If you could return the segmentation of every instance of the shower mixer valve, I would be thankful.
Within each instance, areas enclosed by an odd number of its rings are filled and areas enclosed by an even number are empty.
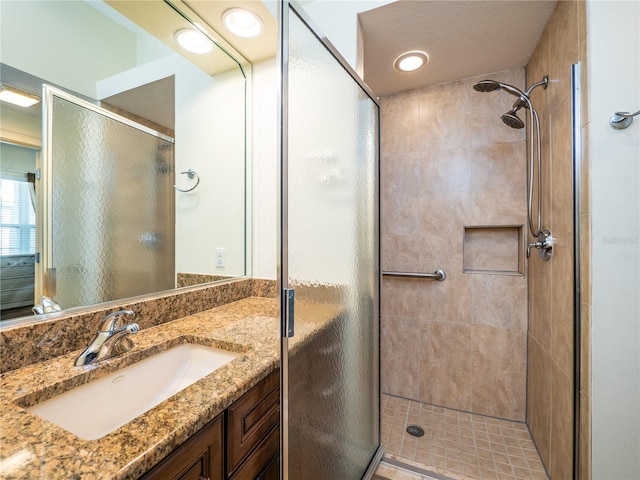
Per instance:
[[[549,230],[545,229],[540,231],[536,242],[529,243],[527,250],[527,258],[530,258],[531,249],[534,248],[538,249],[538,253],[541,259],[545,261],[549,261],[553,253],[553,248],[554,240]]]

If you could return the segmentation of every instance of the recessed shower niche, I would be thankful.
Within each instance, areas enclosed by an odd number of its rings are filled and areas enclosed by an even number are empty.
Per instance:
[[[523,244],[523,225],[506,225],[504,226],[465,226],[463,244],[463,273],[471,273],[513,275],[524,275]]]

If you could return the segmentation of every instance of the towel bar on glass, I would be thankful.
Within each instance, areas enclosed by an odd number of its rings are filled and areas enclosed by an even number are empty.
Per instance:
[[[423,273],[401,272],[383,271],[382,274],[384,276],[392,276],[414,278],[424,278],[433,279],[439,281],[443,281],[446,279],[446,275],[444,271],[439,269],[432,273]]]

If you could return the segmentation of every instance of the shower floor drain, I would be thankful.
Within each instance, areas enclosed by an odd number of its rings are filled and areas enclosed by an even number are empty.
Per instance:
[[[420,437],[424,436],[425,433],[423,428],[419,426],[415,425],[410,425],[406,427],[406,432],[411,435],[416,437]]]

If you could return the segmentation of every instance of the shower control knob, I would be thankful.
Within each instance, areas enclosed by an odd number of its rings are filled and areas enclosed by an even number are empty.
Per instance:
[[[536,248],[541,248],[542,246],[541,242],[536,241],[536,242],[529,243],[527,250],[527,258],[529,258],[530,257],[531,249],[535,247]]]
[[[541,230],[537,237],[537,241],[529,244],[527,250],[527,258],[530,258],[531,249],[534,248],[538,249],[538,253],[541,259],[545,261],[549,261],[553,253],[553,246],[554,240],[549,230],[545,229],[546,230]]]

